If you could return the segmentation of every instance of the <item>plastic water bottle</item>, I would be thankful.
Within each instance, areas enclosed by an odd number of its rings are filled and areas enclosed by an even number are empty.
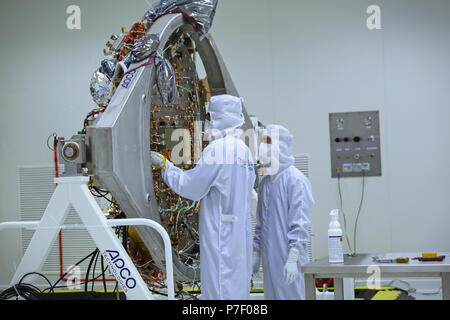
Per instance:
[[[338,219],[339,217],[339,209],[335,209],[330,212],[331,220],[329,225],[328,234],[328,239],[329,259],[329,263],[344,263],[343,246],[343,233]]]

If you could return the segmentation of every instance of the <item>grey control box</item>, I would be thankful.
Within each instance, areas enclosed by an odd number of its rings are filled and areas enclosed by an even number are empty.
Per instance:
[[[342,177],[382,176],[381,157],[380,130],[379,111],[369,111],[367,112],[333,113],[329,114],[330,128],[331,162],[332,178]]]

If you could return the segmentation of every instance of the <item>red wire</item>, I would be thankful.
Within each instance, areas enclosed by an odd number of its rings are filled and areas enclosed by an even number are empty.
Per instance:
[[[152,56],[148,61],[140,65],[139,66],[129,70],[128,71],[124,73],[122,77],[124,77],[131,72],[132,72],[143,67],[153,64],[155,62],[156,58],[155,56]]]
[[[55,178],[58,178],[59,176],[58,154],[58,149],[57,151],[58,145],[58,141],[56,135],[54,138],[54,145],[53,143],[54,151],[53,149],[54,157],[54,162]],[[58,235],[59,255],[60,272],[60,276],[63,276],[63,261],[62,242],[62,231],[60,231]]]
[[[193,27],[196,32],[198,32],[198,26],[195,19],[186,12],[185,10],[181,9],[175,9],[163,14],[162,14],[157,17],[156,17],[154,21],[158,20],[160,17],[171,14],[178,13],[182,14],[186,19]]]

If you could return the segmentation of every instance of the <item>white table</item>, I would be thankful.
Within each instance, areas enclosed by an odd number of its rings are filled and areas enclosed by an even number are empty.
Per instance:
[[[316,300],[315,278],[334,278],[334,285],[335,299],[339,300],[343,300],[344,296],[343,289],[343,278],[358,278],[365,279],[372,275],[374,266],[379,268],[381,279],[386,278],[397,278],[401,279],[411,277],[438,277],[442,279],[442,291],[444,300],[450,300],[450,253],[444,253],[440,252],[437,254],[446,256],[445,260],[441,262],[420,262],[417,260],[412,260],[408,263],[374,263],[372,258],[376,256],[392,258],[401,257],[420,257],[421,253],[401,253],[379,254],[360,254],[355,257],[345,256],[344,263],[340,264],[330,264],[327,257],[308,264],[302,267],[302,271],[305,276],[306,294],[307,300]]]

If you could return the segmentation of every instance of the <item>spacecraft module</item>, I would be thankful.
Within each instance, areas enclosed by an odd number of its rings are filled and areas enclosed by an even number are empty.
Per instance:
[[[156,221],[165,227],[171,238],[173,249],[175,278],[180,283],[196,283],[199,279],[198,213],[201,203],[184,199],[172,192],[163,182],[160,172],[151,166],[150,153],[156,151],[171,159],[175,157],[183,160],[174,163],[184,170],[193,168],[207,142],[203,138],[207,104],[211,96],[223,94],[239,95],[214,42],[208,32],[213,20],[218,0],[188,1],[163,1],[147,13],[128,30],[122,30],[121,34],[112,36],[105,50],[105,58],[92,76],[90,88],[93,99],[97,105],[86,117],[82,131],[68,140],[61,139],[59,145],[60,161],[66,166],[65,175],[92,175],[89,187],[94,196],[108,199],[110,218],[146,218]],[[130,230],[129,254],[145,278],[160,277],[164,266],[164,253],[162,240],[156,232],[142,227]],[[245,123],[243,130],[253,128],[250,118],[244,109]],[[199,79],[197,69],[202,64],[207,78]]]

